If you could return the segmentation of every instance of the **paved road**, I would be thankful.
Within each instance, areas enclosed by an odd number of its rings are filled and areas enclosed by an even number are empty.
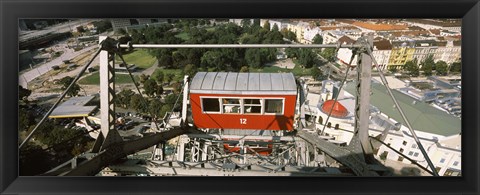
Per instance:
[[[85,25],[89,23],[94,21],[98,21],[100,19],[90,19],[86,20],[84,19],[80,19],[82,20],[77,20],[65,23],[62,23],[54,26],[50,26],[46,28],[43,30],[21,31],[20,33],[19,40],[23,40],[38,36],[44,35],[51,32],[62,33],[70,31],[72,31],[75,26],[81,25]]]
[[[35,68],[20,74],[19,81],[19,85],[23,86],[25,88],[27,87],[27,83],[44,74],[51,70],[51,67],[55,65],[59,65],[63,63],[63,60],[70,60],[90,50],[99,47],[96,45],[92,45],[94,46],[87,47],[81,50],[74,52],[72,51],[74,50],[65,50],[65,52],[59,57],[53,60],[43,64]]]

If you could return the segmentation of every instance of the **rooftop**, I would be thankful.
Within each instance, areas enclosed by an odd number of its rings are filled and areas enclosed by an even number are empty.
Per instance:
[[[461,20],[457,20],[443,21],[436,20],[422,19],[408,19],[405,21],[411,22],[425,24],[438,26],[445,27],[460,27],[462,23],[461,24]]]
[[[416,101],[415,99],[393,89],[392,92],[398,101],[414,129],[419,131],[446,136],[449,136],[461,133],[461,120],[447,113],[437,109],[426,103],[420,101]],[[370,102],[383,113],[400,123],[405,124],[397,109],[393,106],[393,102],[387,92],[386,87],[377,82],[372,82],[371,89],[372,93]],[[352,95],[356,94],[353,81],[346,85],[345,90]]]
[[[389,40],[383,39],[376,39],[378,40],[374,40],[373,44],[376,49],[379,50],[390,50],[392,49],[392,45]]]
[[[406,30],[408,27],[405,25],[384,24],[376,24],[358,21],[345,19],[339,19],[339,21],[346,23],[363,28],[376,31],[385,31],[402,30]]]
[[[90,115],[97,107],[98,106],[86,106],[89,102],[95,98],[94,96],[82,96],[80,97],[73,97],[56,107],[50,115],[49,118],[64,118],[81,117],[85,117]]]
[[[355,43],[355,40],[352,39],[347,36],[342,36],[338,41],[343,44],[351,44]]]
[[[191,83],[190,92],[193,93],[238,94],[287,94],[295,95],[297,91],[295,79],[293,73],[246,73],[224,72],[199,72],[194,77]]]

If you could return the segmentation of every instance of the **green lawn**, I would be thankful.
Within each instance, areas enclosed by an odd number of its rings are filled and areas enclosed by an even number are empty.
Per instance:
[[[99,85],[99,80],[100,80],[99,76],[99,72],[96,72],[92,74],[87,76],[82,79],[78,80],[79,84],[90,85]],[[129,83],[133,84],[133,83],[129,75],[127,74],[115,74],[115,83],[118,84],[125,84]],[[135,80],[138,82],[139,79],[138,76],[134,76]]]
[[[218,27],[209,27],[204,29],[207,30],[209,32],[215,31],[214,30]]]
[[[184,32],[180,33],[174,36],[181,39],[185,41],[191,40],[190,39],[190,37],[188,33]]]
[[[124,60],[129,64],[134,64],[138,67],[144,69],[146,69],[150,67],[155,63],[156,59],[155,57],[150,55],[145,49],[137,49],[131,53],[123,55]],[[121,59],[117,56],[116,55],[116,60],[117,62],[121,62]]]
[[[307,69],[305,69],[298,65],[295,65],[294,69],[289,69],[272,66],[265,67],[262,69],[254,69],[250,71],[252,72],[256,72],[273,73],[283,72],[286,73],[291,72],[296,76],[303,76],[310,75],[310,71]]]

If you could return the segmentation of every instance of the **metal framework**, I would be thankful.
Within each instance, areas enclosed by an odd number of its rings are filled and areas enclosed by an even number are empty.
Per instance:
[[[109,37],[100,37],[101,49],[100,55],[101,117],[102,122],[100,135],[91,153],[78,157],[50,171],[44,175],[95,175],[102,169],[107,172],[124,171],[128,172],[146,170],[151,175],[244,175],[244,170],[251,170],[252,166],[259,167],[265,170],[271,175],[292,166],[317,167],[309,171],[298,170],[294,173],[285,173],[285,175],[329,175],[333,174],[342,175],[340,171],[317,173],[320,169],[325,170],[325,159],[332,158],[351,169],[355,175],[370,176],[383,175],[384,169],[380,168],[373,162],[372,149],[368,135],[369,111],[369,100],[372,60],[378,66],[372,57],[372,39],[363,37],[354,44],[345,44],[327,45],[321,44],[303,45],[293,44],[289,45],[281,44],[266,45],[262,44],[220,44],[216,45],[200,44],[167,45],[157,44],[120,44]],[[173,127],[169,130],[132,141],[123,141],[114,127],[115,115],[114,100],[115,96],[114,83],[114,55],[119,53],[120,48],[265,48],[337,48],[344,48],[355,49],[358,55],[357,88],[355,134],[348,147],[341,147],[320,138],[316,134],[308,131],[304,113],[304,90],[299,84],[299,106],[300,118],[297,122],[297,139],[293,135],[267,136],[247,136],[231,141],[226,141],[220,138],[233,138],[232,135],[212,134],[192,129],[187,125],[188,77],[184,79],[182,112],[180,126]],[[155,145],[150,167],[135,166],[111,165],[113,161]],[[176,160],[178,166],[188,170],[196,171],[171,174],[165,169],[172,170],[172,162],[165,161],[165,144],[167,140],[179,136]],[[391,92],[381,71],[381,78],[402,115],[434,173],[437,174],[431,162]],[[254,140],[262,140],[272,144],[272,156],[263,156],[252,149],[252,145],[260,143]],[[240,152],[227,154],[222,149],[224,143],[232,144],[240,148]],[[203,169],[239,171],[243,174],[230,174],[210,172],[206,173]],[[71,85],[75,83],[91,62],[91,60],[84,68]],[[161,168],[166,162],[168,169]],[[187,160],[197,164],[193,165],[186,162]],[[30,138],[30,134],[20,147]],[[46,115],[55,108],[56,103]],[[276,168],[267,168],[272,165]],[[206,167],[208,163],[213,166]],[[199,165],[202,169],[197,171]]]

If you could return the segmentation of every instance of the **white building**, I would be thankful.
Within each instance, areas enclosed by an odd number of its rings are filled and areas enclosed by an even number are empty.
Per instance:
[[[457,41],[441,41],[437,42],[438,47],[434,55],[434,61],[436,62],[441,60],[446,62],[447,64],[451,64],[451,63],[460,61],[461,59],[461,41],[459,40]]]
[[[417,102],[412,98],[394,90],[393,92],[403,109],[422,144],[436,168],[439,174],[445,176],[449,175],[454,176],[461,174],[461,123],[460,119],[452,116],[433,107],[428,104],[421,102]],[[370,127],[369,134],[373,137],[377,136],[385,143],[389,146],[381,145],[374,152],[375,156],[381,159],[383,158],[407,164],[411,163],[410,161],[399,154],[400,153],[415,161],[424,167],[427,167],[427,163],[414,139],[396,109],[386,91],[384,86],[379,83],[374,81],[372,83]],[[354,126],[354,120],[355,98],[351,93],[355,93],[354,83],[348,83],[343,91],[339,93],[338,103],[333,105],[333,100],[327,98],[319,100],[316,113],[317,130],[321,130],[326,126],[324,132],[326,136],[332,137],[336,140],[349,143],[353,136]],[[327,124],[325,121],[332,106],[334,107],[332,114]],[[389,148],[392,147],[395,151]]]
[[[159,18],[148,19],[144,18],[134,19],[122,18],[118,18],[116,19],[112,19],[110,20],[112,24],[113,30],[116,30],[122,28],[126,30],[131,29],[139,29],[144,28],[150,25],[154,26],[162,24],[167,23],[167,19]]]
[[[433,29],[441,29],[450,31],[461,32],[461,22],[455,22],[457,21],[449,22],[442,22],[433,20],[425,19],[408,19],[404,22],[411,25],[420,27],[428,30]]]
[[[283,30],[281,29],[287,28],[288,24],[288,22],[281,19],[262,19],[261,18],[260,23],[262,27],[264,26],[266,22],[269,22],[270,26],[270,29],[271,31],[276,24],[278,28],[278,30]]]
[[[375,39],[374,38],[373,45],[374,47],[372,52],[373,56],[378,64],[379,66],[382,70],[386,68],[388,64],[392,48],[392,44],[388,40],[379,38]]]
[[[461,35],[461,32],[457,31],[453,31],[444,30],[440,31],[440,36],[456,36]]]
[[[319,27],[310,28],[310,27],[306,29],[305,29],[304,33],[304,37],[303,38],[304,42],[308,44],[312,44],[313,42],[314,37],[317,35],[321,35],[322,31]]]
[[[436,44],[436,41],[432,40],[416,40],[415,43],[415,50],[413,55],[413,59],[417,59],[418,64],[419,64],[425,60],[428,56],[432,55],[434,56],[438,47]]]
[[[337,53],[337,59],[339,64],[348,65],[351,59],[352,55],[352,49],[346,48],[340,48]],[[343,45],[344,44],[354,44],[356,41],[352,39],[347,36],[342,36],[342,37],[338,39],[338,42]],[[357,65],[357,55],[355,55],[351,65]]]
[[[326,30],[328,31],[323,31],[322,34],[323,40],[323,44],[326,44],[337,43],[338,39],[346,35],[344,32],[337,30]]]

